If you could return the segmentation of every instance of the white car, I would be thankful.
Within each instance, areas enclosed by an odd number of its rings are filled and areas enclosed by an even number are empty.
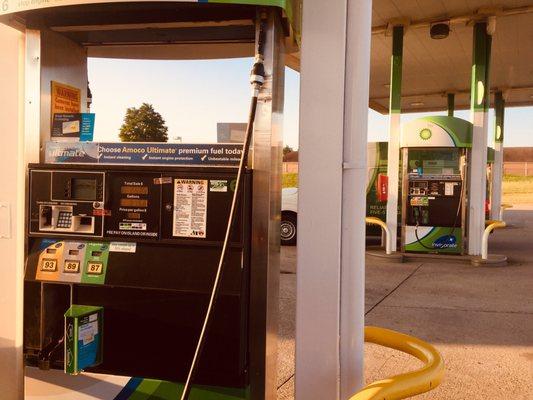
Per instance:
[[[298,187],[295,187],[282,189],[281,213],[281,245],[296,245],[297,234],[298,192]],[[372,187],[377,187],[377,178],[381,175],[386,174],[387,142],[372,142],[367,144],[367,180],[366,184],[367,190],[367,197]],[[383,200],[377,200],[375,194],[371,200],[367,198],[367,202],[370,202],[371,206],[375,204],[379,206],[378,209],[384,206]]]
[[[297,235],[297,212],[298,192],[298,188],[294,187],[282,189],[281,221],[281,245],[289,245],[293,246],[296,245]]]

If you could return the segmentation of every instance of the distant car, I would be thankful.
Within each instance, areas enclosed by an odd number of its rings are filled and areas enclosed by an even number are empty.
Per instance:
[[[298,192],[298,188],[294,187],[282,189],[281,223],[281,244],[292,246],[296,245],[297,235],[297,212]]]

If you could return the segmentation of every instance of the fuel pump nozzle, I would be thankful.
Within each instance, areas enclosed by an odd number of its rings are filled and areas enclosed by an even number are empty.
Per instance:
[[[38,357],[38,368],[42,370],[50,370],[50,363],[54,353],[61,349],[64,342],[64,336],[59,339],[55,339],[53,340],[39,352]]]

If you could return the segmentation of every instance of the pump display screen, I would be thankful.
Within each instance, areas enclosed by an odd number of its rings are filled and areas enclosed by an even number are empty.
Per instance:
[[[408,162],[408,172],[412,173],[416,173],[420,175],[458,175],[460,172],[460,168],[461,148],[415,148],[413,149],[409,149]]]
[[[144,208],[148,207],[148,200],[144,199],[138,199],[122,198],[120,201],[120,206],[123,207],[140,207]]]
[[[96,179],[76,178],[71,178],[71,195],[72,199],[77,200],[97,200]]]
[[[117,172],[106,175],[106,183],[109,189],[107,193],[108,202],[107,207],[113,212],[106,220],[105,230],[107,235],[129,237],[148,238],[153,239],[158,238],[159,234],[160,209],[161,205],[161,189],[157,181],[162,175],[149,172],[138,173],[124,172]]]
[[[122,194],[143,195],[147,195],[148,193],[148,187],[146,186],[122,186],[121,188],[121,192]]]

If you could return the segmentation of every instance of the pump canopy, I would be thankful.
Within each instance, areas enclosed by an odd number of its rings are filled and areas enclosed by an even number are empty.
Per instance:
[[[400,140],[400,147],[459,147],[472,148],[472,124],[468,121],[455,117],[441,116],[429,116],[412,121],[403,125]]]
[[[0,21],[21,30],[32,29],[56,32],[86,48],[88,57],[147,59],[197,59],[243,57],[253,57],[255,33],[254,23],[259,7],[273,7],[280,9],[285,37],[285,46],[288,53],[297,51],[300,39],[301,11],[301,0],[259,0],[143,1],[129,2],[121,0],[53,0],[49,2],[22,2],[18,0],[4,0],[0,9]]]

